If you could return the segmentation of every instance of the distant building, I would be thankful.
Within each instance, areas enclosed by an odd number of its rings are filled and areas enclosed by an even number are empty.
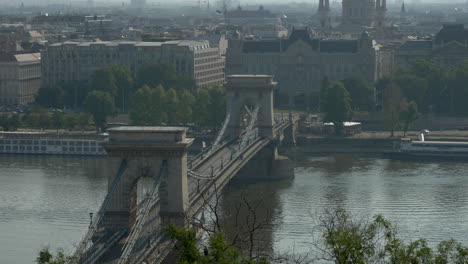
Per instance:
[[[153,42],[114,41],[110,42],[67,42],[50,45],[42,54],[42,62],[43,86],[50,86],[65,81],[81,81],[90,82],[91,74],[97,69],[114,65],[128,66],[135,75],[141,66],[146,63],[163,61],[171,63],[175,66],[178,74],[192,77],[199,87],[217,86],[224,84],[224,58],[220,55],[219,48],[211,48],[208,41],[181,41]]]
[[[379,46],[364,32],[359,39],[351,40],[327,40],[315,39],[307,29],[294,29],[287,39],[259,40],[234,39],[229,41],[229,46],[226,61],[226,74],[266,74],[273,75],[278,84],[278,93],[289,96],[289,103],[294,103],[294,97],[320,90],[320,84],[325,76],[337,81],[354,74],[361,75],[372,85],[379,78],[383,76],[380,70],[387,67],[385,60],[380,57]]]
[[[131,0],[131,6],[134,7],[144,7],[146,4],[146,0]]]
[[[348,33],[355,36],[362,33],[362,31],[368,28],[381,29],[387,27],[387,19],[386,15],[387,11],[387,0],[342,0],[342,8],[341,23],[337,29],[344,33]],[[328,13],[326,5],[323,7],[319,7],[319,12],[324,20]]]
[[[258,25],[272,25],[281,24],[280,16],[274,14],[267,10],[262,6],[259,7],[258,10],[245,10],[240,7],[234,10],[229,10],[226,15],[228,24],[243,26],[247,26],[250,27]]]
[[[8,55],[0,55],[0,105],[11,105],[26,104],[34,101],[35,96],[36,96],[41,83],[41,74],[40,53],[32,53],[28,54]]]
[[[445,67],[452,67],[460,62],[468,59],[468,30],[461,24],[450,24],[448,25],[444,25],[442,29],[432,39],[424,40],[415,40],[407,41],[395,52],[395,62],[397,67],[407,67],[410,61],[416,58],[423,58],[432,60]]]

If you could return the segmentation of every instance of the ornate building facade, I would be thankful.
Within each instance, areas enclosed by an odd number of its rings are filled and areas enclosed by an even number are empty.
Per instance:
[[[448,25],[444,25],[442,29],[431,39],[425,40],[417,40],[407,41],[399,48],[395,54],[395,62],[397,67],[404,67],[408,66],[409,62],[417,58],[423,58],[435,61],[435,62],[444,67],[452,67],[459,63],[468,59],[468,29],[465,29],[463,24],[450,24]]]
[[[294,104],[294,98],[301,94],[309,94],[320,90],[321,81],[326,76],[335,81],[341,80],[354,74],[363,76],[371,86],[382,74],[380,69],[385,68],[385,61],[380,58],[379,48],[365,31],[360,38],[352,40],[322,40],[313,37],[308,29],[294,29],[287,39],[254,40],[236,39],[230,40],[226,61],[226,74],[264,74],[273,75],[278,84],[276,92],[289,96],[289,104]]]
[[[342,0],[342,7],[341,24],[336,29],[344,33],[348,33],[352,35],[359,36],[362,32],[364,28],[370,28],[379,29],[387,26],[387,19],[386,15],[387,11],[387,0]],[[319,0],[318,16],[320,21],[320,25],[321,29],[326,29],[331,28],[330,7],[329,0]]]

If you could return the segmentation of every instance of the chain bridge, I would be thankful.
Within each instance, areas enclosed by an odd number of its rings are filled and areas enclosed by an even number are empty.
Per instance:
[[[227,105],[226,119],[211,145],[195,156],[188,156],[188,149],[194,140],[185,136],[188,129],[181,127],[122,127],[109,129],[109,140],[103,144],[111,161],[111,175],[108,182],[108,191],[99,210],[94,216],[87,232],[77,246],[73,255],[75,264],[106,263],[162,263],[174,247],[163,231],[164,226],[171,223],[181,226],[189,226],[187,219],[202,212],[207,201],[236,175],[268,179],[292,174],[292,166],[284,166],[285,160],[278,155],[277,146],[282,142],[294,143],[295,121],[291,114],[286,116],[273,113],[273,92],[275,85],[271,76],[263,75],[235,75],[227,77],[226,87]]]

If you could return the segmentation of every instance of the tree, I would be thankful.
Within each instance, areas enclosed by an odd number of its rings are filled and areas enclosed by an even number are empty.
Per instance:
[[[91,78],[91,90],[94,91],[101,91],[110,94],[112,97],[117,95],[117,88],[116,79],[113,72],[110,68],[101,68],[92,73]]]
[[[178,96],[176,91],[174,88],[170,88],[166,93],[166,104],[165,102],[166,107],[165,111],[167,114],[167,123],[170,125],[175,125],[179,123],[179,115],[178,111],[180,110],[179,107],[180,104]]]
[[[186,90],[181,93],[180,98],[180,108],[178,112],[179,116],[179,121],[183,124],[187,124],[191,122],[193,122],[193,106],[195,103],[195,97],[187,90]]]
[[[80,113],[75,116],[75,120],[76,124],[79,128],[83,130],[87,128],[89,125],[91,121],[91,116],[87,113]]]
[[[419,116],[418,111],[418,107],[416,103],[417,102],[412,101],[408,104],[404,105],[403,110],[400,114],[400,119],[402,120],[403,126],[404,135],[405,137],[408,130],[410,124],[417,120]]]
[[[36,259],[36,263],[39,264],[62,264],[73,263],[73,257],[65,255],[63,249],[57,249],[56,255],[54,256],[50,251],[48,248],[43,248],[39,253],[37,258]]]
[[[177,75],[175,67],[171,64],[166,62],[160,62],[156,63],[148,63],[143,65],[139,70],[137,74],[137,83],[138,87],[142,87],[143,85],[147,85],[150,87],[156,87],[160,85],[164,87],[173,87],[177,79]]]
[[[64,100],[63,95],[63,91],[60,85],[53,85],[55,86],[47,87],[42,87],[39,89],[38,94],[36,98],[36,101],[38,104],[47,108],[62,108]]]
[[[223,87],[213,87],[215,88],[208,89],[208,91],[210,99],[207,110],[209,115],[208,119],[209,121],[209,125],[213,127],[216,127],[222,125],[223,120],[225,119],[226,113],[226,101],[225,92]],[[199,103],[201,102],[196,102]]]
[[[166,102],[167,102],[165,89],[162,85],[158,85],[153,91],[151,97],[152,102],[151,113],[152,113],[151,118],[151,124],[154,125],[160,125],[166,122],[167,122],[167,113]]]
[[[324,111],[325,109],[326,102],[327,98],[327,94],[329,87],[330,89],[331,84],[329,80],[328,76],[325,76],[322,81],[321,83],[320,94],[320,98],[319,111]]]
[[[137,90],[134,96],[134,103],[130,112],[130,118],[133,125],[150,125],[152,117],[152,95],[153,91],[148,86],[144,85],[143,87]]]
[[[373,95],[373,91],[368,85],[367,81],[361,76],[357,75],[353,75],[346,78],[342,81],[344,86],[348,91],[350,95],[352,108],[355,110],[369,110],[371,105]]]
[[[19,114],[11,114],[13,115],[9,116],[8,123],[8,130],[15,131],[22,126],[22,122]]]
[[[402,105],[404,104],[405,100],[402,95],[399,87],[393,83],[389,83],[384,89],[383,93],[384,93],[383,109],[385,122],[386,122],[390,129],[391,135],[389,136],[393,137],[395,129],[399,126],[400,122],[400,114],[402,110]]]
[[[468,104],[466,103],[468,99],[468,61],[466,61],[457,65],[450,73],[448,84],[449,91],[450,97],[451,112],[455,114],[468,114]]]
[[[74,113],[69,113],[64,116],[64,124],[65,128],[70,129],[74,129],[77,123],[78,115]]]
[[[431,60],[420,58],[418,58],[411,61],[409,69],[412,74],[427,81],[427,90],[423,97],[423,105],[418,105],[422,111],[427,112],[432,105],[440,112],[449,110],[449,102],[448,97],[445,96],[446,94],[445,88],[447,84],[447,73],[445,69]]]
[[[40,114],[36,112],[31,112],[26,116],[25,125],[30,128],[36,128],[40,127],[39,122],[39,116]]]
[[[167,121],[166,105],[167,105],[166,93],[163,87],[159,86],[155,88],[150,88],[146,85],[136,91],[134,98],[134,103],[130,112],[130,117],[132,124],[137,125],[144,125],[148,126],[153,125],[160,125]]]
[[[106,120],[108,116],[114,114],[116,110],[114,102],[112,95],[106,92],[98,91],[92,91],[87,97],[84,104],[86,111],[92,115],[93,117],[96,129],[104,129],[106,125]]]
[[[244,256],[236,249],[229,246],[222,232],[217,232],[209,238],[209,245],[206,249],[203,255],[200,252],[197,247],[197,242],[195,232],[191,230],[179,228],[174,225],[170,225],[165,228],[167,233],[177,246],[177,249],[180,253],[180,255],[178,263],[188,263],[209,264],[213,263],[222,264],[268,264],[269,262],[264,258],[252,258]]]
[[[325,121],[334,123],[335,130],[335,135],[342,135],[344,125],[343,123],[351,118],[352,114],[351,105],[351,100],[348,92],[345,88],[342,83],[336,83],[328,89],[327,94],[325,108]]]
[[[320,226],[323,231],[321,244],[317,245],[323,254],[323,258],[338,264],[367,264],[371,263],[404,264],[422,263],[431,264],[460,264],[468,262],[468,248],[464,247],[459,243],[453,240],[444,241],[439,244],[436,250],[431,249],[425,240],[421,239],[414,241],[406,242],[399,238],[397,230],[393,224],[387,220],[381,215],[374,216],[372,221],[368,221],[364,219],[357,220],[344,210],[339,208],[325,210],[320,219]]]
[[[82,81],[68,81],[70,82],[63,83],[60,85],[63,91],[64,103],[65,106],[76,109],[82,106],[83,103],[86,98],[87,94],[89,91],[89,85]]]
[[[428,87],[428,81],[425,79],[412,74],[405,70],[400,70],[393,79],[395,84],[400,87],[401,91],[405,98],[409,101],[415,101],[417,105],[423,105],[426,94]]]
[[[65,118],[63,113],[61,112],[57,111],[55,112],[54,112],[51,118],[51,127],[57,129],[57,130],[63,128],[65,124]]]
[[[133,84],[133,80],[131,71],[128,67],[124,66],[113,65],[109,68],[114,77],[117,89],[116,96],[116,104],[120,107],[123,112],[126,112],[128,108],[130,103],[130,99],[132,95],[133,89],[132,90]]]
[[[211,98],[209,93],[207,89],[199,89],[196,93],[195,95],[196,101],[193,108],[193,112],[194,120],[198,126],[206,126],[210,125],[210,115],[208,106],[211,104]]]

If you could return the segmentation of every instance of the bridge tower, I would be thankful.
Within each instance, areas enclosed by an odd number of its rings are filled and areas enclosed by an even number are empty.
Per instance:
[[[273,109],[273,90],[277,83],[273,81],[273,76],[267,75],[231,75],[226,77],[227,81],[225,86],[227,95],[227,113],[231,115],[228,125],[226,133],[227,136],[233,138],[240,136],[242,124],[244,116],[242,114],[245,109],[250,107],[250,111],[255,111],[255,106],[259,107],[257,120],[259,136],[269,138],[273,138],[273,128],[274,124]]]
[[[136,213],[139,209],[137,201],[146,198],[156,182],[159,182],[159,207],[149,214],[156,216],[160,213],[162,224],[172,223],[184,225],[185,215],[189,202],[187,176],[187,149],[194,140],[186,137],[187,128],[177,127],[121,127],[109,129],[109,141],[103,144],[108,154],[108,158],[111,163],[111,171],[109,181],[111,183],[118,170],[120,164],[127,163],[126,168],[111,195],[103,221],[104,228],[109,230],[132,226],[136,219]],[[141,187],[146,181],[146,189]]]

